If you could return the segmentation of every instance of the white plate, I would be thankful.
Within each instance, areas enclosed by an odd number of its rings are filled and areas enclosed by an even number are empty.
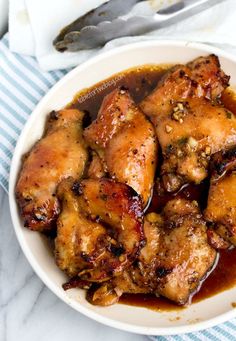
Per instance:
[[[207,328],[223,322],[236,316],[236,309],[232,308],[232,302],[236,301],[236,287],[190,306],[182,311],[158,312],[143,308],[118,304],[110,307],[98,307],[90,305],[85,299],[85,292],[79,289],[75,289],[65,292],[61,286],[66,280],[65,276],[55,265],[53,255],[44,238],[38,233],[32,232],[24,228],[18,212],[14,191],[18,173],[21,166],[21,158],[42,135],[47,114],[52,110],[57,110],[69,103],[77,92],[82,89],[90,86],[116,73],[134,66],[151,63],[185,63],[199,56],[214,53],[220,57],[221,65],[225,72],[231,76],[231,86],[236,86],[236,59],[222,51],[206,45],[182,42],[164,41],[151,41],[138,43],[115,49],[100,55],[79,66],[68,74],[52,88],[35,109],[27,123],[18,141],[12,162],[10,175],[9,196],[11,214],[16,233],[22,249],[34,270],[46,285],[62,300],[76,310],[95,320],[110,326],[124,330],[142,334],[157,335],[166,335],[191,332]]]

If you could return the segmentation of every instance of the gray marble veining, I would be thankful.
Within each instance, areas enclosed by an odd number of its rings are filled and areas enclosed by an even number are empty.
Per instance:
[[[0,186],[0,293],[0,341],[14,341],[18,340],[27,341],[51,341],[55,340],[60,341],[68,340],[103,341],[146,341],[147,337],[128,333],[104,326],[86,317],[75,311],[57,298],[41,281],[35,274],[21,250],[15,235],[10,216],[7,193],[6,195]]]

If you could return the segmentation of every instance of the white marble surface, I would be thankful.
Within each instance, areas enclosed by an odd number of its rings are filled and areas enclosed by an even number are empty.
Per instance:
[[[8,195],[0,188],[0,341],[14,341],[18,340],[27,341],[51,341],[78,340],[89,341],[93,340],[100,341],[129,341],[147,341],[148,337],[128,333],[104,326],[86,317],[75,311],[57,298],[41,281],[35,274],[25,257],[17,241],[11,221],[8,202]]]

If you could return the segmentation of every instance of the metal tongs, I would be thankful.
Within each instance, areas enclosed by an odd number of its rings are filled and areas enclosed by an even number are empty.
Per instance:
[[[64,28],[56,38],[53,43],[56,49],[61,52],[66,51],[75,51],[95,48],[103,46],[109,41],[113,39],[128,36],[141,35],[150,31],[173,24],[226,0],[176,0],[173,4],[159,10],[155,9],[155,1],[151,0],[147,1],[141,0],[111,0],[89,12]]]

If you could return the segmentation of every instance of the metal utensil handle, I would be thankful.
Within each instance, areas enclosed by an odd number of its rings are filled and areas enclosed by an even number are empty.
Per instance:
[[[142,17],[142,16],[130,18],[124,24],[120,31],[114,31],[110,32],[110,36],[114,33],[114,37],[118,37],[130,35],[132,36],[137,35],[143,34],[153,30],[177,23],[182,20],[209,8],[212,6],[227,0],[181,0],[173,5],[166,8],[157,12],[153,17]],[[106,37],[108,38],[109,33]]]
[[[62,40],[56,43],[57,49],[61,51],[67,50],[71,51],[75,51],[83,49],[88,49],[102,46],[112,39],[129,36],[141,35],[156,29],[176,23],[192,15],[200,12],[226,0],[181,0],[174,4],[157,12],[157,13],[151,16],[138,15],[127,18],[129,19],[121,18],[117,18],[113,20],[100,22],[95,26],[92,25],[83,27],[80,31],[72,31],[65,35]]]
[[[212,6],[227,0],[184,0],[177,3],[176,4],[165,9],[160,11],[155,15],[154,14],[154,19],[156,22],[158,27],[165,26],[168,24],[173,24],[178,22],[181,20],[189,17],[211,7]]]

